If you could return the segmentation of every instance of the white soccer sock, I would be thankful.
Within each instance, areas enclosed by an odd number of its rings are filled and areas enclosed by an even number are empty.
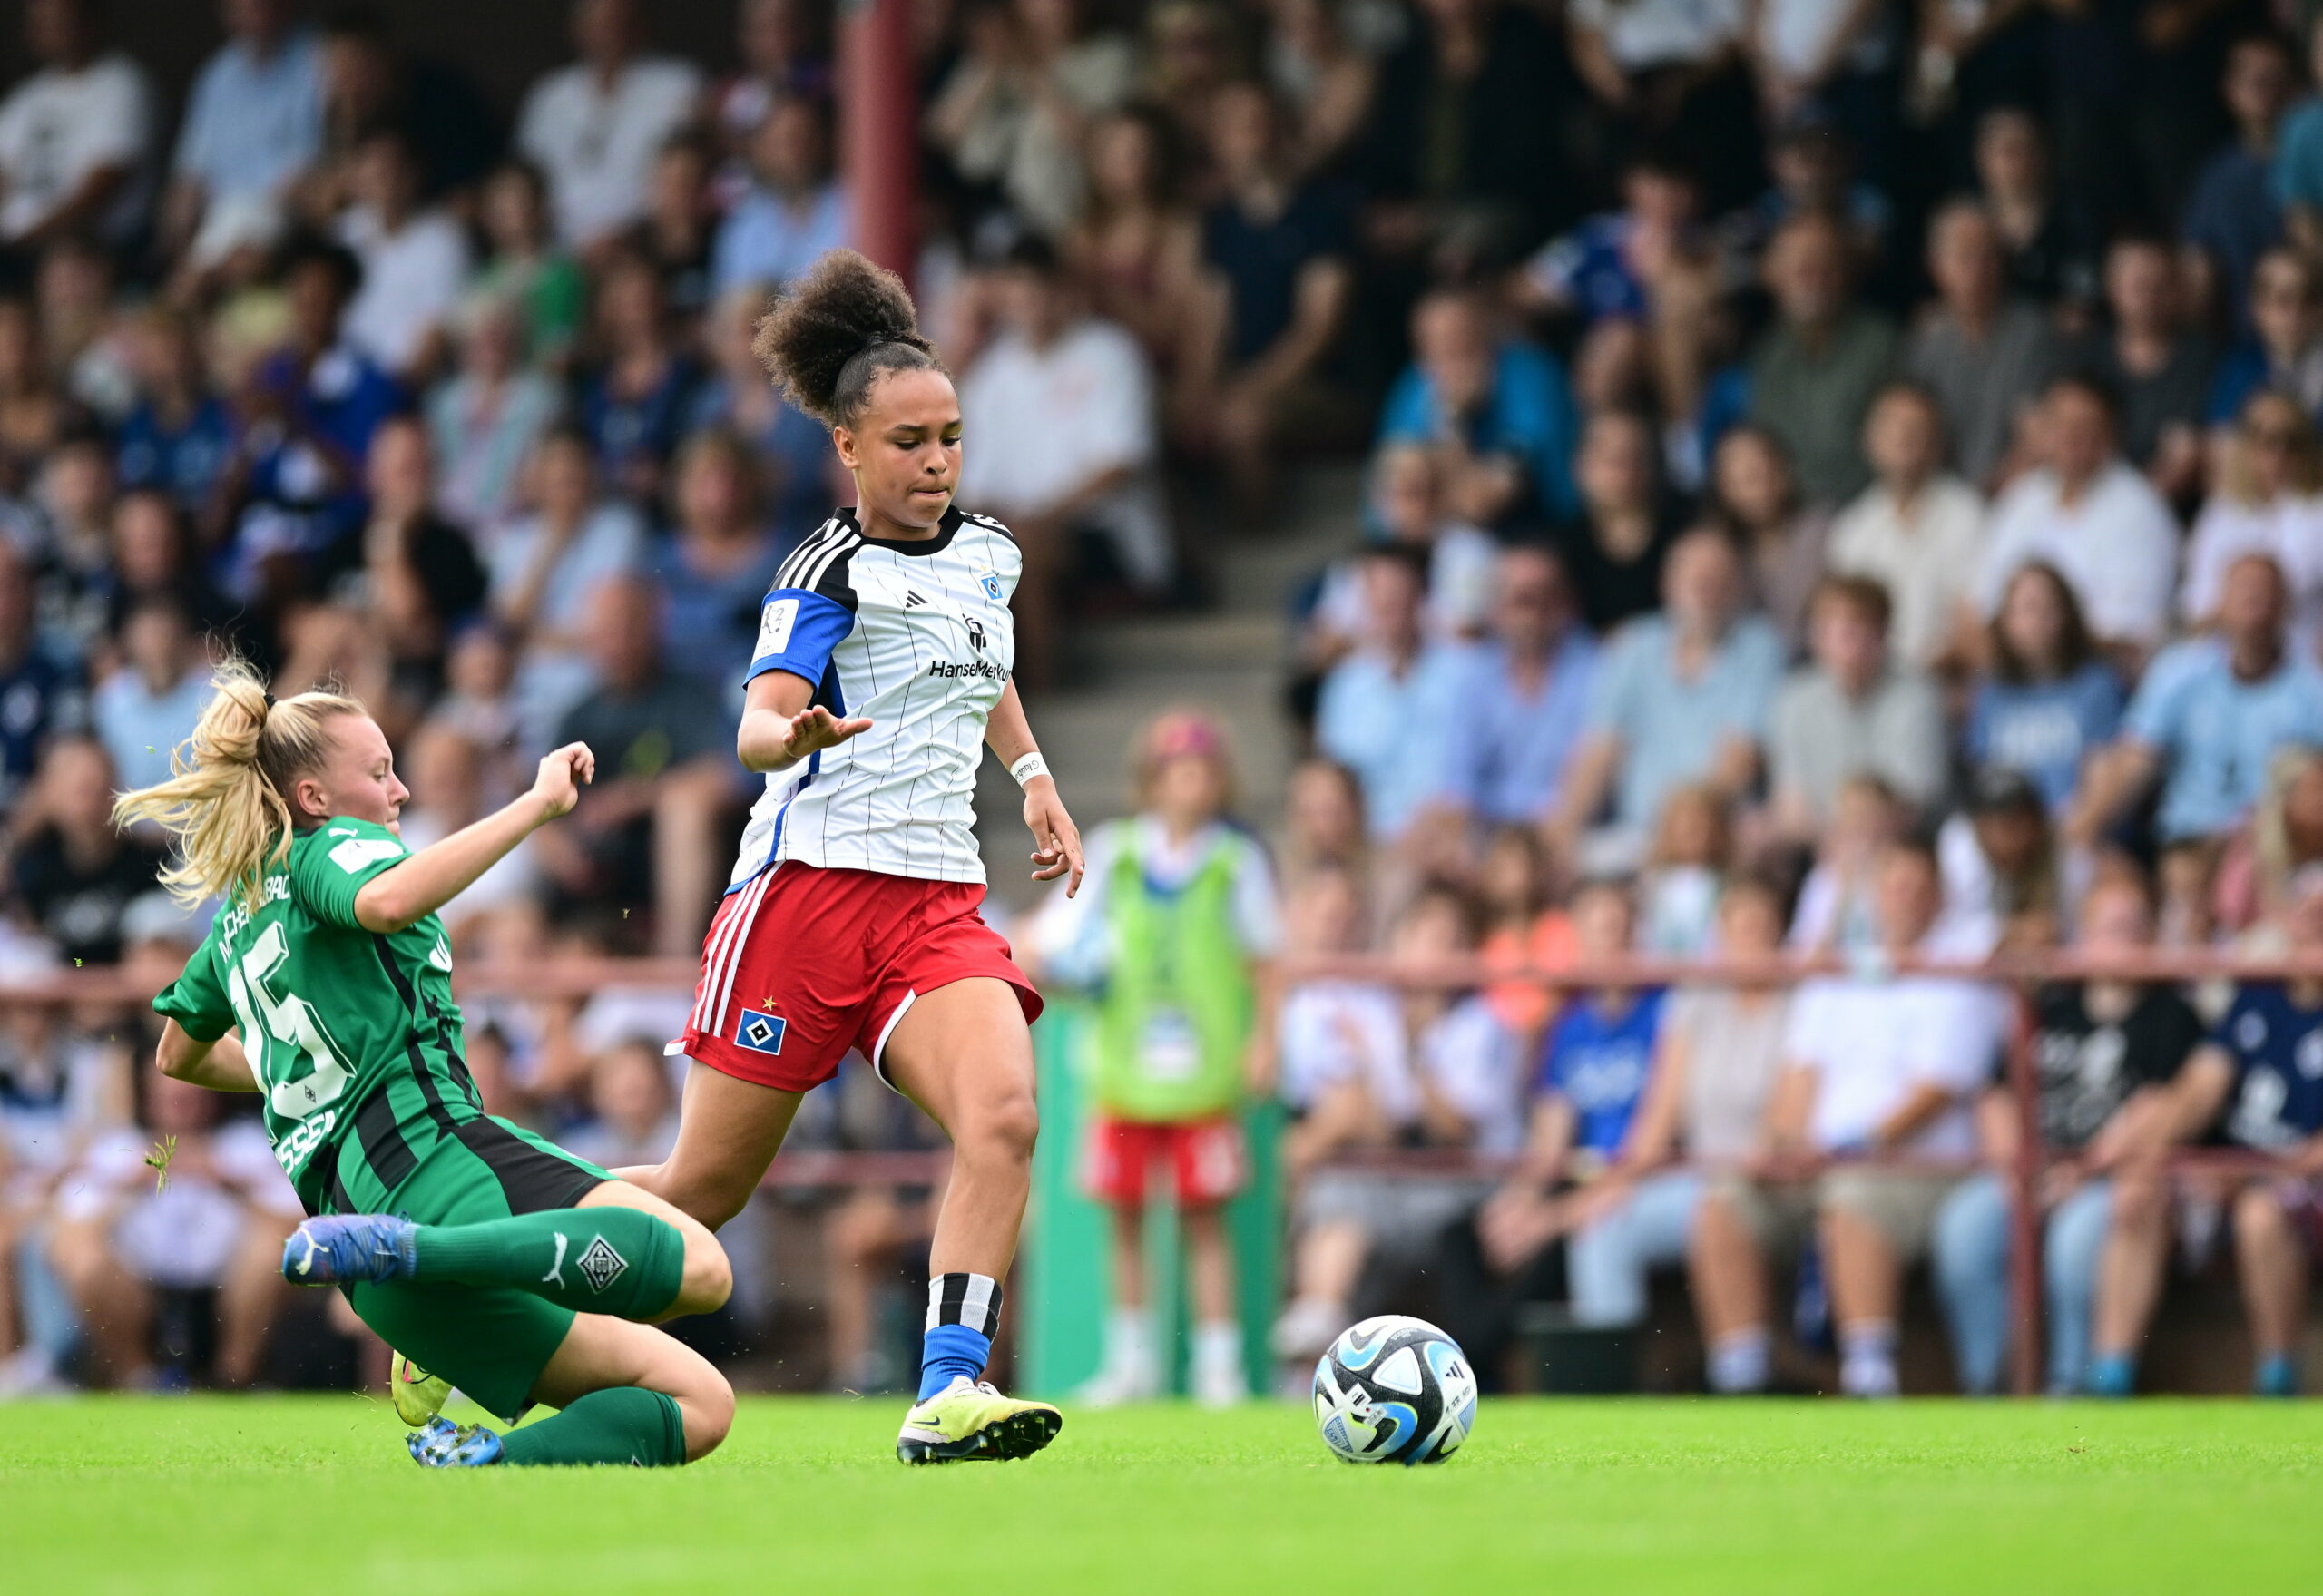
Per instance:
[[[1745,1395],[1763,1391],[1769,1384],[1771,1338],[1764,1327],[1755,1327],[1730,1333],[1718,1338],[1710,1347],[1707,1360],[1709,1382],[1713,1391],[1724,1395]]]
[[[1840,1383],[1843,1395],[1867,1398],[1885,1398],[1898,1395],[1900,1387],[1896,1364],[1897,1326],[1890,1320],[1862,1320],[1842,1325],[1839,1333],[1841,1357]]]
[[[1153,1351],[1150,1316],[1143,1307],[1116,1307],[1108,1317],[1105,1339],[1104,1368],[1114,1375],[1150,1383],[1153,1375]]]
[[[1240,1372],[1243,1357],[1241,1327],[1232,1320],[1201,1324],[1194,1329],[1192,1350],[1196,1369]]]

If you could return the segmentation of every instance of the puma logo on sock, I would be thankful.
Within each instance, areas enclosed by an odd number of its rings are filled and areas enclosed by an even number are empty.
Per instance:
[[[554,1233],[555,1247],[554,1260],[550,1270],[541,1279],[544,1284],[554,1283],[562,1288],[567,1284],[563,1280],[561,1272],[568,1243],[567,1237],[562,1233]]]

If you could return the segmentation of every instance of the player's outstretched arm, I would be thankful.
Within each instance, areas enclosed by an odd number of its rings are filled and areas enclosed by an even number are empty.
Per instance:
[[[356,918],[365,930],[389,934],[408,927],[447,904],[542,825],[570,811],[578,801],[579,788],[593,778],[594,756],[585,744],[576,742],[558,749],[541,760],[533,788],[501,809],[413,854],[365,884],[355,899]]]
[[[1048,881],[1069,876],[1066,896],[1075,896],[1086,871],[1081,836],[1063,803],[1053,777],[1047,773],[1014,681],[1006,686],[987,719],[986,743],[1018,779],[1025,794],[1023,818],[1034,841],[1033,880]]]
[[[260,1089],[243,1050],[231,1034],[209,1042],[199,1041],[182,1029],[174,1019],[167,1019],[157,1048],[156,1065],[165,1075],[214,1091],[253,1092]]]
[[[737,731],[737,755],[746,769],[758,773],[779,773],[823,749],[838,745],[869,729],[873,723],[867,717],[835,717],[827,708],[812,705],[815,685],[790,671],[770,668],[751,680],[747,691],[745,710]]]

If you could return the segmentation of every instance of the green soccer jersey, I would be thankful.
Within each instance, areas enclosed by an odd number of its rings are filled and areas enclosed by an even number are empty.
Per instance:
[[[264,1124],[276,1155],[310,1211],[375,1211],[442,1136],[484,1112],[462,1058],[460,1015],[450,993],[450,950],[436,915],[392,935],[367,931],[358,923],[354,903],[362,886],[407,856],[397,835],[373,821],[336,818],[296,837],[281,867],[266,874],[255,913],[235,903],[224,908],[179,979],[155,999],[154,1007],[197,1040],[212,1041],[236,1027],[262,1092]]]

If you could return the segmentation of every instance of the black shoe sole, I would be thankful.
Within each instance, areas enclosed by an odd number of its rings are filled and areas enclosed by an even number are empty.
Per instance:
[[[896,1450],[899,1461],[910,1464],[944,1464],[968,1461],[1014,1461],[1040,1452],[1054,1440],[1062,1428],[1062,1415],[1054,1411],[1030,1409],[1005,1417],[956,1441],[935,1444],[899,1440]]]

